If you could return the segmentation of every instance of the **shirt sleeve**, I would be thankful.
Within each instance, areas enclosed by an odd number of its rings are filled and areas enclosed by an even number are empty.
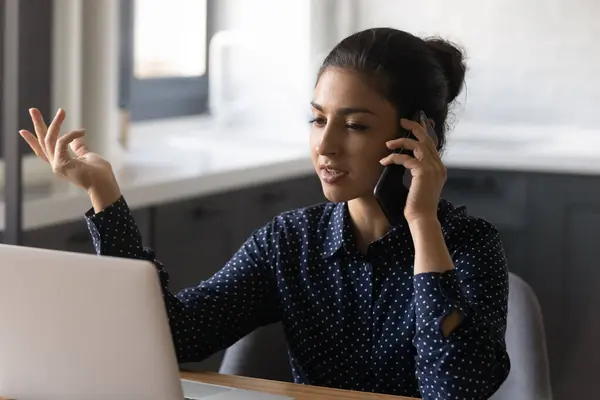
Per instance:
[[[280,317],[277,296],[271,244],[278,234],[274,222],[257,231],[247,240],[222,269],[210,278],[194,287],[183,290],[177,294],[172,294],[168,289],[169,276],[167,270],[155,257],[153,250],[143,247],[141,235],[123,197],[100,213],[95,214],[90,209],[86,214],[87,223],[93,238],[95,248],[98,255],[103,255],[143,259],[154,262],[158,270],[177,357],[180,363],[201,361],[218,351],[226,348],[258,327],[278,321]]]
[[[421,393],[424,399],[488,399],[500,386],[508,376],[510,364],[505,344],[508,298],[508,273],[504,251],[497,231],[492,225],[477,219],[471,235],[453,254],[455,269],[442,273],[426,273],[415,275],[414,282],[416,321],[416,334],[413,340],[417,350],[417,372]],[[462,318],[459,326],[447,337],[441,331],[441,321],[456,308],[460,311]]]

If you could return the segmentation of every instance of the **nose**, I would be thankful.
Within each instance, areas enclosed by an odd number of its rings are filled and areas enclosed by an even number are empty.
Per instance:
[[[340,149],[339,140],[339,134],[337,134],[333,128],[332,124],[328,123],[322,130],[316,146],[316,150],[319,155],[324,156],[329,156],[333,155],[338,154]]]

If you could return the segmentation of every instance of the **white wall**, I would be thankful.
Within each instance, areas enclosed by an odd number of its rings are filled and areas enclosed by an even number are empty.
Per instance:
[[[290,0],[286,1],[272,0],[227,0],[218,2],[219,24],[219,29],[233,30],[248,35],[258,42],[254,44],[260,53],[255,53],[253,59],[244,59],[249,64],[260,64],[263,70],[276,81],[282,81],[295,87],[294,82],[300,82],[307,79],[307,71],[306,66],[309,62],[310,52],[309,32],[310,4],[305,0]]]
[[[230,30],[241,33],[241,39],[222,39],[223,41],[250,42],[235,50],[228,50],[226,58],[211,56],[211,60],[221,59],[230,64],[223,68],[214,67],[209,76],[214,79],[219,70],[229,71],[224,75],[225,83],[211,88],[210,95],[222,92],[212,104],[216,115],[225,115],[221,120],[229,124],[234,123],[250,126],[265,123],[266,129],[275,128],[282,134],[294,135],[297,130],[307,127],[310,100],[318,68],[324,56],[336,43],[339,38],[351,33],[355,8],[339,7],[350,3],[346,0],[220,0],[217,4],[218,30]],[[225,98],[235,98],[225,102]]]
[[[423,36],[439,34],[464,46],[469,57],[468,64],[466,108],[457,107],[457,117],[472,122],[486,124],[563,124],[600,129],[600,43],[600,25],[597,21],[600,16],[600,0],[489,0],[485,1],[465,0],[429,0],[425,1],[391,0],[359,0],[357,30],[379,26],[390,26]],[[460,100],[465,102],[465,92]]]
[[[265,60],[266,67],[273,58],[288,59],[287,66],[293,69],[284,72],[287,79],[296,81],[305,80],[314,85],[314,68],[307,71],[307,65],[313,67],[320,62],[322,56],[332,48],[340,38],[352,33],[356,24],[356,0],[251,0],[219,0],[217,4],[218,10],[217,23],[218,29],[234,29],[261,35],[263,41],[262,46],[273,49],[273,55]]]

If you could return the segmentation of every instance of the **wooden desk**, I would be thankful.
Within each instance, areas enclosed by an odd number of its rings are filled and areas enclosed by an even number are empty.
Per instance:
[[[350,391],[313,386],[274,381],[213,373],[205,372],[200,373],[182,372],[181,378],[201,382],[257,391],[262,392],[287,396],[300,400],[339,400],[343,399],[348,400],[414,400],[414,398],[402,397],[378,394]],[[13,400],[11,399],[0,396],[0,400]]]
[[[414,398],[359,392],[305,385],[236,376],[205,372],[200,373],[182,372],[181,377],[185,379],[207,383],[239,388],[292,397],[298,400],[338,400],[343,399],[354,400],[373,400],[377,399],[386,400],[414,400]]]

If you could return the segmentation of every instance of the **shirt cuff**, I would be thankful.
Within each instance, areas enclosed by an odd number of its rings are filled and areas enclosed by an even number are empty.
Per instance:
[[[441,327],[442,320],[455,309],[460,310],[463,314],[463,323],[464,321],[464,310],[462,298],[456,270],[453,269],[442,273],[432,272],[415,275],[413,279],[415,301],[416,323],[417,330],[421,332],[430,328],[436,333],[442,334]]]
[[[88,210],[85,214],[87,225],[93,240],[94,245],[97,255],[103,255],[116,256],[132,258],[145,258],[142,243],[141,235],[123,195],[118,200],[102,211],[95,214],[93,208]]]

